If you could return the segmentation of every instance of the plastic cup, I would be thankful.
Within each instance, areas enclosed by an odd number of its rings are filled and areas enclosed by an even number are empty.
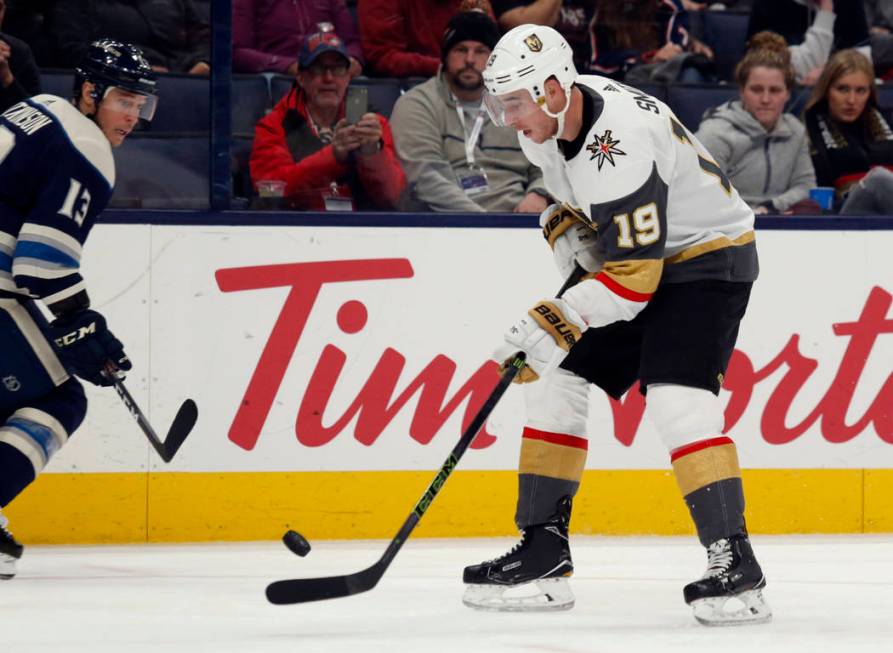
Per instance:
[[[259,197],[266,198],[279,198],[284,197],[286,185],[286,182],[279,180],[259,180],[256,185],[257,190]]]
[[[833,187],[817,187],[810,189],[809,194],[810,198],[815,201],[825,210],[829,211],[833,209],[835,190]]]

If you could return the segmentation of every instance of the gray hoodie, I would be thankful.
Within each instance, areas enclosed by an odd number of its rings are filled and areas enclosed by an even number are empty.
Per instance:
[[[782,212],[809,196],[809,190],[816,186],[815,172],[808,152],[808,139],[804,125],[791,114],[783,113],[772,132],[768,133],[756,119],[744,109],[740,100],[734,100],[709,110],[704,115],[696,135],[729,178],[744,200],[753,208],[769,202],[776,211]]]
[[[407,177],[413,198],[424,203],[429,210],[474,212],[493,211],[511,212],[529,191],[547,196],[541,170],[529,162],[521,150],[515,129],[493,125],[482,108],[483,125],[473,153],[474,163],[486,172],[487,188],[482,192],[468,196],[462,189],[460,179],[474,173],[467,162],[465,146],[466,131],[459,117],[455,100],[441,71],[437,76],[411,89],[397,101],[390,118],[395,146]],[[469,129],[475,119],[469,116],[464,120]]]

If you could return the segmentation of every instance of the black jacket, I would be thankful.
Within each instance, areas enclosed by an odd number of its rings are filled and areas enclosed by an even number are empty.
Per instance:
[[[133,44],[142,49],[150,64],[167,68],[171,72],[186,72],[200,61],[210,62],[210,26],[201,19],[192,0],[67,0],[57,3],[52,11],[50,29],[55,35],[58,46],[58,67],[72,68],[80,61],[91,42],[99,38],[107,37]]]
[[[0,32],[0,39],[6,42],[11,47],[10,68],[15,81],[5,89],[0,83],[0,113],[24,99],[40,93],[41,89],[39,70],[29,46],[22,40]]]

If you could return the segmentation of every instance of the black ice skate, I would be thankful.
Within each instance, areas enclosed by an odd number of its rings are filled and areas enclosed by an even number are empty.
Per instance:
[[[552,522],[531,526],[522,530],[521,541],[500,558],[465,567],[462,581],[468,585],[462,600],[465,605],[477,609],[499,611],[539,611],[566,610],[573,607],[575,599],[567,580],[573,574],[573,568],[568,539],[569,509]]]
[[[772,617],[772,612],[762,596],[762,590],[766,585],[765,577],[754,555],[747,535],[738,535],[727,539],[720,539],[707,547],[708,567],[702,578],[685,586],[684,595],[686,603],[692,606],[695,618],[704,625],[715,626],[753,624],[768,622]]]
[[[8,521],[0,512],[0,580],[8,580],[14,577],[16,573],[16,561],[21,558],[24,547],[16,541],[12,535],[6,528]]]

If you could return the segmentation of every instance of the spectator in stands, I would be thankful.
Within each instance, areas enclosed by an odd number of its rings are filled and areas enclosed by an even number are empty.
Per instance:
[[[869,36],[863,0],[754,0],[748,25],[747,38],[761,31],[773,31],[783,36],[788,44],[801,47],[801,52],[794,55],[794,65],[800,82],[811,85],[818,77],[830,51],[846,48],[859,47],[865,56],[870,57]],[[833,42],[830,50],[827,46],[827,33],[833,29]],[[805,68],[813,71],[804,73]]]
[[[794,75],[787,46],[782,36],[765,31],[751,38],[751,47],[736,68],[735,75],[740,90],[740,100],[731,101],[707,112],[696,135],[731,181],[742,197],[758,214],[805,212],[820,213],[820,207],[808,198],[810,189],[816,186],[815,172],[809,154],[809,143],[804,125],[795,116],[783,112],[794,82]]]
[[[688,27],[688,16],[680,0],[598,0],[594,24],[593,69],[597,73],[634,83],[700,83],[715,80],[712,50],[703,43],[690,37]]]
[[[851,214],[874,213],[893,214],[893,135],[890,113],[878,106],[872,62],[855,49],[840,50],[832,56],[815,86],[806,107],[804,115],[811,146],[811,154],[819,185],[836,187],[836,204],[842,213]]]
[[[285,196],[290,207],[307,210],[394,209],[407,182],[395,152],[390,128],[386,119],[378,114],[367,113],[355,124],[348,124],[344,118],[346,93],[349,81],[350,57],[341,39],[331,31],[308,35],[300,53],[296,86],[257,124],[250,162],[251,178],[256,187],[260,181],[277,180],[285,183]]]
[[[500,27],[504,32],[523,24],[530,23],[551,26],[561,33],[572,47],[575,63],[579,71],[589,70],[592,50],[592,22],[595,14],[596,0],[493,0],[492,4]]]
[[[362,71],[362,57],[359,36],[354,20],[344,0],[319,0],[299,2],[292,0],[233,0],[233,71],[239,73],[275,72],[295,77],[297,73],[297,54],[307,36],[318,31],[334,31],[343,41],[351,60],[351,77],[358,76]]]
[[[58,67],[71,67],[71,62],[80,60],[91,42],[100,36],[131,43],[141,48],[154,71],[206,75],[210,72],[210,33],[208,24],[200,19],[192,0],[67,0],[57,3],[52,11],[51,30],[55,34],[60,56]]]
[[[500,35],[496,23],[486,14],[478,11],[458,12],[450,21],[442,39],[442,68],[437,76],[409,91],[397,101],[392,116],[396,147],[410,183],[411,198],[420,206],[408,205],[404,207],[419,210],[476,212],[487,211],[510,211],[540,213],[551,202],[545,189],[540,169],[530,163],[522,153],[514,129],[493,125],[482,103],[483,87],[482,71]]]
[[[440,63],[440,38],[452,16],[458,11],[482,9],[493,15],[489,0],[428,0],[421,2],[414,0],[362,0],[358,5],[358,21],[360,26],[363,50],[367,64],[374,73],[380,76],[401,77],[422,76],[427,78],[437,74]]]
[[[40,92],[40,76],[35,60],[27,43],[0,31],[0,113],[22,100]],[[6,9],[6,0],[0,0],[0,29],[2,26]]]

